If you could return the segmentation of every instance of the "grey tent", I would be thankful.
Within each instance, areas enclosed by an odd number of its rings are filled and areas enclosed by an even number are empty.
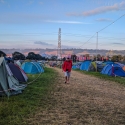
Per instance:
[[[4,57],[1,57],[0,60],[0,96],[6,95],[8,96],[17,94],[22,93],[22,90],[24,90],[26,86],[27,85],[21,85],[18,80],[17,80],[14,78],[12,73],[8,65],[7,65],[5,60]]]
[[[22,69],[19,69],[21,68],[16,65],[17,64],[12,63],[8,63],[8,65],[10,69],[13,74],[13,75],[18,81],[22,82],[26,82],[28,78],[25,73],[24,73]],[[27,78],[26,80],[25,78],[26,76]],[[25,74],[25,77],[24,76]]]

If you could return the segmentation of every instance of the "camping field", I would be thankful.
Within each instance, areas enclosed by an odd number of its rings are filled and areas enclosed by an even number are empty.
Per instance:
[[[114,77],[102,74],[100,72],[96,72],[88,71],[90,72],[86,71],[76,70],[78,69],[74,70],[75,71],[77,71],[84,74],[97,77],[98,78],[105,80],[112,81],[125,85],[125,77],[116,77],[112,76]]]
[[[26,125],[28,124],[26,118],[27,120],[30,116],[30,115],[34,114],[38,107],[43,108],[47,107],[46,106],[46,105],[44,102],[44,101],[48,96],[49,95],[48,92],[50,92],[54,83],[55,79],[56,73],[54,70],[46,68],[45,71],[45,73],[42,73],[38,79],[34,82],[28,85],[24,91],[22,92],[24,93],[14,96],[10,96],[9,98],[5,97],[0,97],[0,125]],[[38,75],[28,75],[29,79],[28,83],[29,82],[35,79]]]
[[[71,80],[69,84],[64,84],[64,74],[61,69],[57,68],[46,68],[44,73],[34,82],[27,87],[22,94],[9,97],[11,98],[3,97],[0,98],[0,125],[125,125],[125,87],[123,78],[116,78],[103,75],[98,73],[78,71],[72,71]],[[29,81],[31,81],[37,77],[36,75],[29,75]]]
[[[50,97],[47,102],[49,103],[47,108],[43,110],[41,109],[31,117],[28,120],[30,125],[40,124],[41,125],[94,125],[124,125],[125,123],[125,118],[124,120],[125,114],[125,98],[124,100],[125,94],[125,86],[116,82],[114,82],[110,80],[101,79],[96,77],[84,74],[80,72],[74,71],[72,71],[72,74],[70,84],[65,84],[64,81],[64,73],[58,68],[52,68],[55,69],[58,73],[58,80],[54,91],[51,95],[51,99]]]

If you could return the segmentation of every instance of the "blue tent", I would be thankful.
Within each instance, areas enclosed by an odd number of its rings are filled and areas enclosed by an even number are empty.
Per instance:
[[[80,69],[80,67],[82,63],[80,62],[77,63],[72,66],[72,69]]]
[[[114,64],[114,62],[110,61],[104,61],[106,62],[98,63],[97,64],[97,71],[101,72],[106,65],[109,64]]]
[[[23,63],[21,67],[24,71],[25,73],[34,74],[40,73],[44,72],[44,70],[42,66],[37,62],[26,62],[24,63]]]
[[[110,64],[111,64],[115,63],[111,61],[106,61],[102,63],[105,65]]]
[[[112,76],[110,75],[114,76],[118,76],[125,77],[125,72],[120,65],[119,65],[115,63],[113,64],[107,64],[103,69],[101,72],[102,74],[106,74]]]
[[[77,69],[76,65],[74,65],[73,64],[72,69]]]
[[[14,60],[10,57],[4,57],[5,60],[7,60],[5,61],[9,63],[12,62],[14,63]]]
[[[95,69],[95,68],[92,63],[91,61],[87,60],[83,62],[80,67],[80,70],[90,71],[94,71]]]

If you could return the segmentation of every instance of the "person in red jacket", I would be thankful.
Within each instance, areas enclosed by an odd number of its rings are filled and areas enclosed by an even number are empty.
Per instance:
[[[63,66],[62,64],[62,69],[65,73],[65,83],[69,83],[70,75],[71,75],[72,63],[72,59],[71,61],[68,57],[65,62],[64,60]]]

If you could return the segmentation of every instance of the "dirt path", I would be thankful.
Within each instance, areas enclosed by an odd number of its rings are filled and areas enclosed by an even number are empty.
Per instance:
[[[46,103],[48,103],[48,108],[45,108],[45,110],[39,110],[39,112],[32,117],[34,118],[29,119],[29,124],[40,125],[125,125],[125,86],[120,85],[114,82],[111,82],[100,79],[86,75],[82,74],[78,72],[72,71],[72,74],[70,84],[65,84],[64,81],[64,76],[62,72],[61,73],[61,69],[55,68],[55,69],[59,74],[58,82],[55,87],[54,94],[53,92],[51,98],[46,100]]]

